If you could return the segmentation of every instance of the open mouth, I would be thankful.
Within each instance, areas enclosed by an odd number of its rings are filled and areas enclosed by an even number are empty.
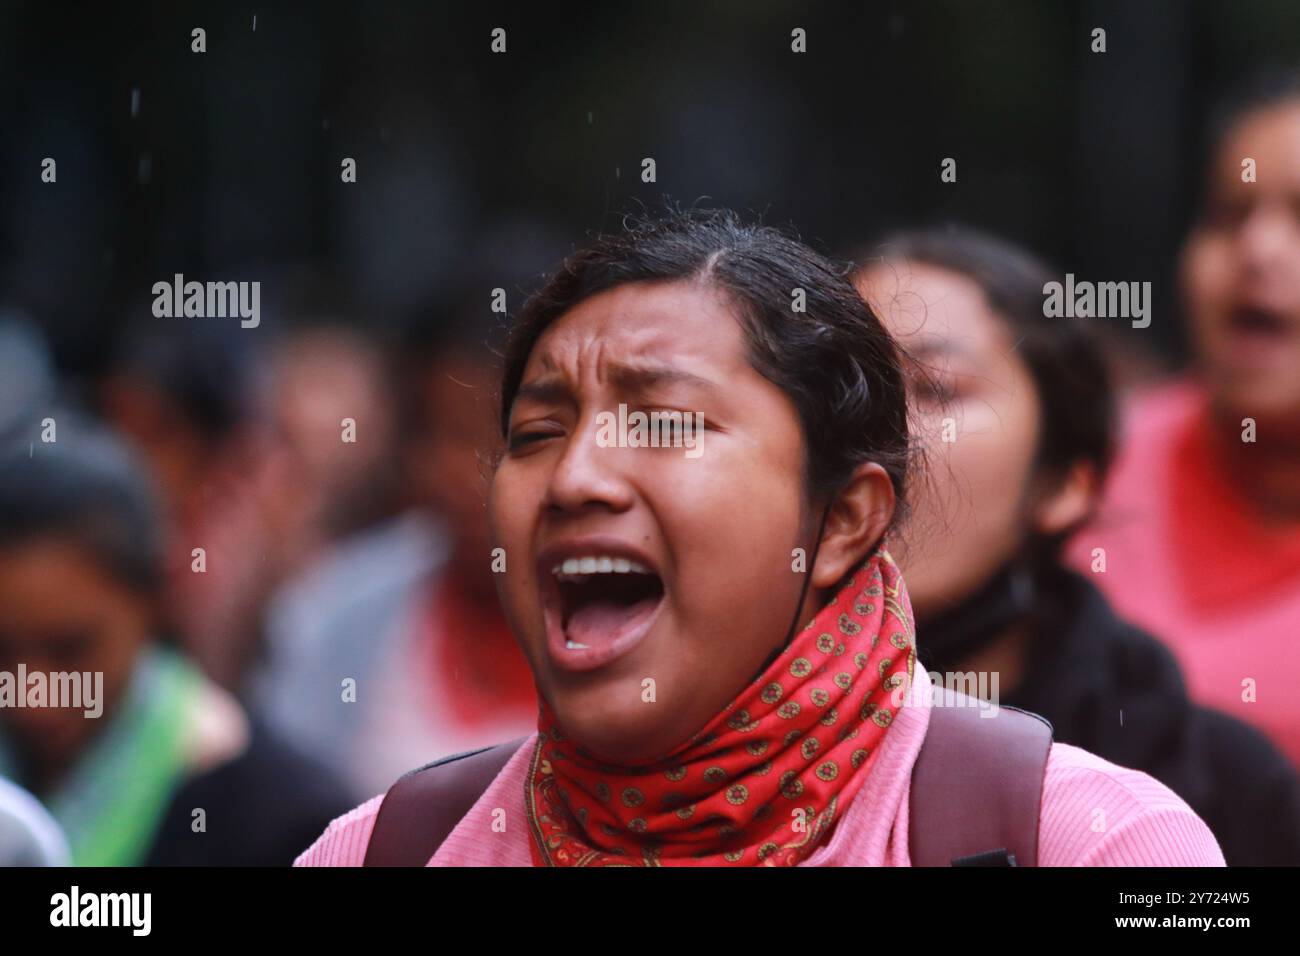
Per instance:
[[[1272,337],[1286,335],[1289,325],[1279,316],[1263,309],[1245,307],[1234,310],[1230,317],[1230,325],[1234,332],[1247,335]]]
[[[566,669],[587,670],[600,666],[630,651],[648,632],[663,602],[665,591],[663,579],[648,566],[624,557],[611,555],[591,555],[566,558],[547,569],[552,583],[545,605],[549,646],[553,657]]]
[[[1274,310],[1244,305],[1232,310],[1226,323],[1226,334],[1223,344],[1226,356],[1244,368],[1255,369],[1269,369],[1293,361],[1290,346],[1296,334],[1295,324],[1285,316]]]

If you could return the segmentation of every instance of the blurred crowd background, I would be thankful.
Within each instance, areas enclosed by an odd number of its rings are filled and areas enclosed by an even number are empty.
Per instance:
[[[68,712],[0,711],[0,772],[45,803],[75,863],[288,863],[336,816],[432,758],[529,732],[536,714],[531,677],[496,607],[481,497],[496,439],[493,348],[528,292],[593,230],[616,228],[622,213],[673,199],[730,207],[794,229],[819,250],[850,257],[900,229],[959,223],[1002,236],[1081,278],[1153,283],[1151,327],[1095,321],[1119,404],[1197,363],[1186,314],[1185,241],[1204,213],[1215,101],[1268,64],[1300,65],[1300,7],[1292,2],[894,2],[854,3],[706,2],[620,6],[362,3],[59,5],[0,5],[0,235],[0,435],[10,452],[0,473],[0,668],[102,669],[113,708],[99,725]],[[1300,862],[1294,766],[1300,759],[1300,709],[1252,709],[1235,672],[1210,689],[1220,658],[1185,649],[1176,615],[1140,614],[1118,584],[1110,599],[1190,667],[1186,693],[1267,735],[1247,760],[1204,791],[1268,789],[1287,837],[1240,836],[1238,862]],[[1267,557],[1203,555],[1207,578],[1230,563],[1236,614],[1215,625],[1224,640],[1264,639],[1268,655],[1241,672],[1290,679],[1267,692],[1292,696],[1300,683],[1298,518],[1281,507],[1259,522]],[[154,317],[152,285],[180,273],[194,281],[260,281],[262,321]],[[1300,403],[1267,419],[1300,446]],[[1101,537],[1084,534],[1075,547],[1085,570]],[[1120,455],[1139,486],[1157,473]],[[1300,171],[1300,134],[1282,124],[1297,145],[1281,161]],[[1167,774],[1201,780],[1212,759]],[[791,52],[793,28],[806,29],[807,53]],[[43,158],[57,160],[57,182],[41,182]],[[506,29],[506,53],[490,51],[493,28]],[[1149,741],[1158,756],[1182,747],[1173,738]],[[191,52],[193,28],[206,30],[206,53]],[[956,182],[941,181],[941,161],[956,159]],[[341,181],[343,159],[356,160],[356,183]],[[1252,626],[1252,608],[1284,608]],[[1095,27],[1106,29],[1105,53],[1093,52]],[[354,420],[356,441],[341,440],[343,419]]]

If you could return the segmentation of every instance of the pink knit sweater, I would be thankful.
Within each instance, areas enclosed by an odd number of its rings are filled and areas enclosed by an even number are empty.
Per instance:
[[[1122,768],[1075,746],[1054,742],[1049,753],[1042,795],[1039,837],[1039,866],[1225,866],[1224,859],[1215,838],[1200,818],[1169,788],[1140,771]],[[799,865],[807,866],[909,866],[908,817],[911,772],[930,721],[931,681],[919,667],[907,704],[898,711],[864,785],[834,829],[828,842]],[[531,739],[516,752],[427,864],[431,866],[532,866],[524,804],[525,777],[534,745]],[[380,794],[331,823],[322,836],[296,859],[295,866],[361,866],[382,798]]]

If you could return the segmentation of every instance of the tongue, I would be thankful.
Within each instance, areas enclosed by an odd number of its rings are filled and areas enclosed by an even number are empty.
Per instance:
[[[653,596],[631,603],[624,603],[602,600],[594,600],[586,603],[572,612],[565,628],[565,634],[569,640],[590,646],[614,640],[640,623],[653,612],[660,600],[660,596]]]

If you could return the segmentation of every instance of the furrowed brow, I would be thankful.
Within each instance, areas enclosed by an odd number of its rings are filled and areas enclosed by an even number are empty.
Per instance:
[[[608,375],[610,382],[620,389],[631,391],[647,390],[657,385],[672,384],[681,384],[704,389],[710,391],[718,391],[718,386],[710,380],[672,366],[652,364],[640,365],[617,364],[611,367]]]
[[[514,404],[524,399],[544,404],[553,404],[567,402],[572,402],[573,396],[572,390],[562,381],[558,378],[538,380],[521,386],[517,389],[514,398]]]

